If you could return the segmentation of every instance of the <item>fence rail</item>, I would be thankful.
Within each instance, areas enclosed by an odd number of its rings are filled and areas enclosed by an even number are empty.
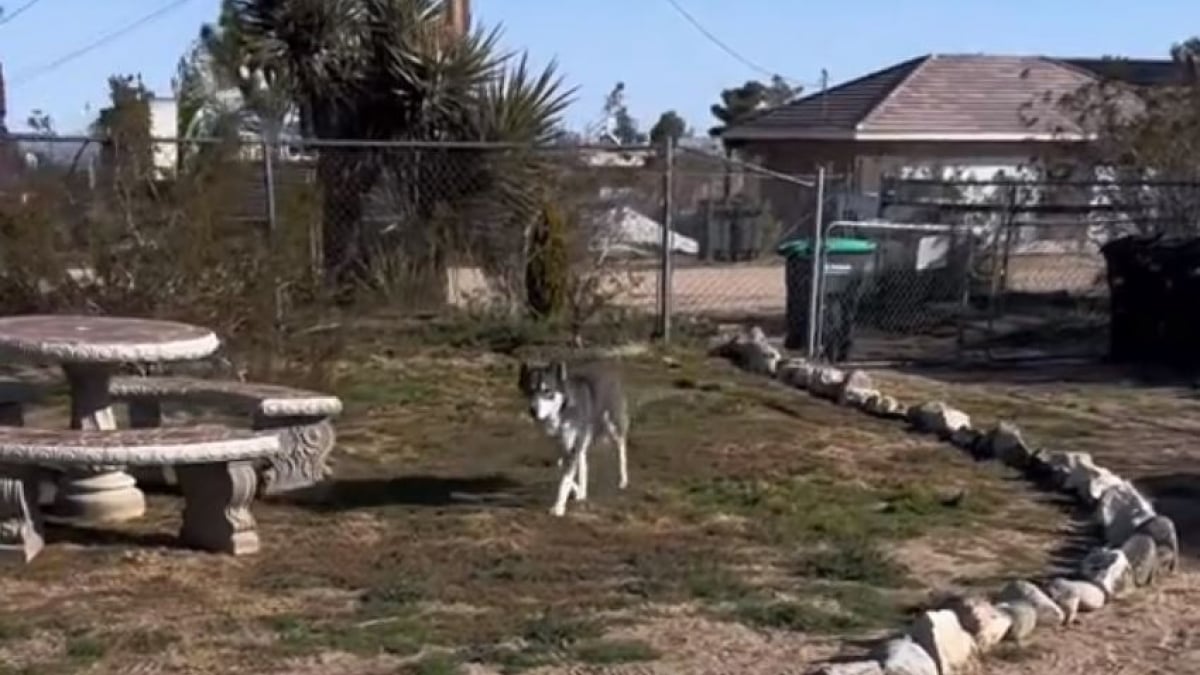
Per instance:
[[[1103,352],[1108,294],[1100,245],[1118,235],[1175,217],[1104,197],[1116,188],[1197,189],[1189,183],[1153,183],[901,180],[886,181],[877,195],[857,194],[849,177],[824,171],[794,175],[693,146],[528,145],[309,139],[252,140],[147,138],[126,147],[105,138],[14,136],[0,154],[0,299],[6,312],[65,309],[185,315],[234,333],[268,319],[281,326],[319,305],[342,303],[347,286],[366,288],[380,303],[418,311],[559,312],[574,326],[614,314],[669,338],[671,322],[756,322],[794,346],[827,358],[940,361]],[[785,261],[777,250],[782,241],[852,237],[870,242],[869,260],[841,259],[835,250]],[[848,286],[836,278],[847,264],[871,269],[862,284]]]

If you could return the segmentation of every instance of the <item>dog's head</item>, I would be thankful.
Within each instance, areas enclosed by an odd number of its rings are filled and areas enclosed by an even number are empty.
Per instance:
[[[550,421],[558,416],[566,402],[566,390],[567,374],[566,363],[554,362],[549,364],[541,365],[522,363],[519,378],[519,386],[528,403],[531,416],[538,421]]]

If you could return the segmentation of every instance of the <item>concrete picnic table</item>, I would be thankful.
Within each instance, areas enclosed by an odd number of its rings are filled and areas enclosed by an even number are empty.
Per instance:
[[[116,430],[116,423],[111,409],[110,380],[120,365],[131,363],[148,364],[202,359],[215,352],[221,343],[213,332],[205,328],[170,321],[102,316],[28,315],[0,318],[0,355],[40,363],[55,363],[61,366],[70,388],[71,405],[70,428],[80,430]],[[117,521],[140,517],[145,512],[145,497],[132,477],[116,466],[66,470],[60,482],[55,502],[47,514],[60,518],[86,522]]]

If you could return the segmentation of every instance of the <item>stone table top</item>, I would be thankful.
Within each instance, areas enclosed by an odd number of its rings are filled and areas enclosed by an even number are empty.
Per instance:
[[[204,328],[171,321],[103,316],[29,315],[25,316],[0,317],[0,354],[32,360],[46,360],[61,363],[90,364],[147,363],[201,359],[210,355],[219,347],[219,340],[213,332]]]

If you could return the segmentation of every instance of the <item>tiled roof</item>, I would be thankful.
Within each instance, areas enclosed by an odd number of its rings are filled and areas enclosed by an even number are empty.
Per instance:
[[[1077,131],[1058,106],[1059,99],[1102,77],[1114,77],[1140,86],[1175,82],[1179,72],[1171,61],[1115,61],[1096,59],[1055,59],[1041,56],[931,55],[909,60],[764,112],[724,132],[726,140],[748,140],[756,138],[808,138],[857,139],[908,137],[990,137],[998,139]]]

